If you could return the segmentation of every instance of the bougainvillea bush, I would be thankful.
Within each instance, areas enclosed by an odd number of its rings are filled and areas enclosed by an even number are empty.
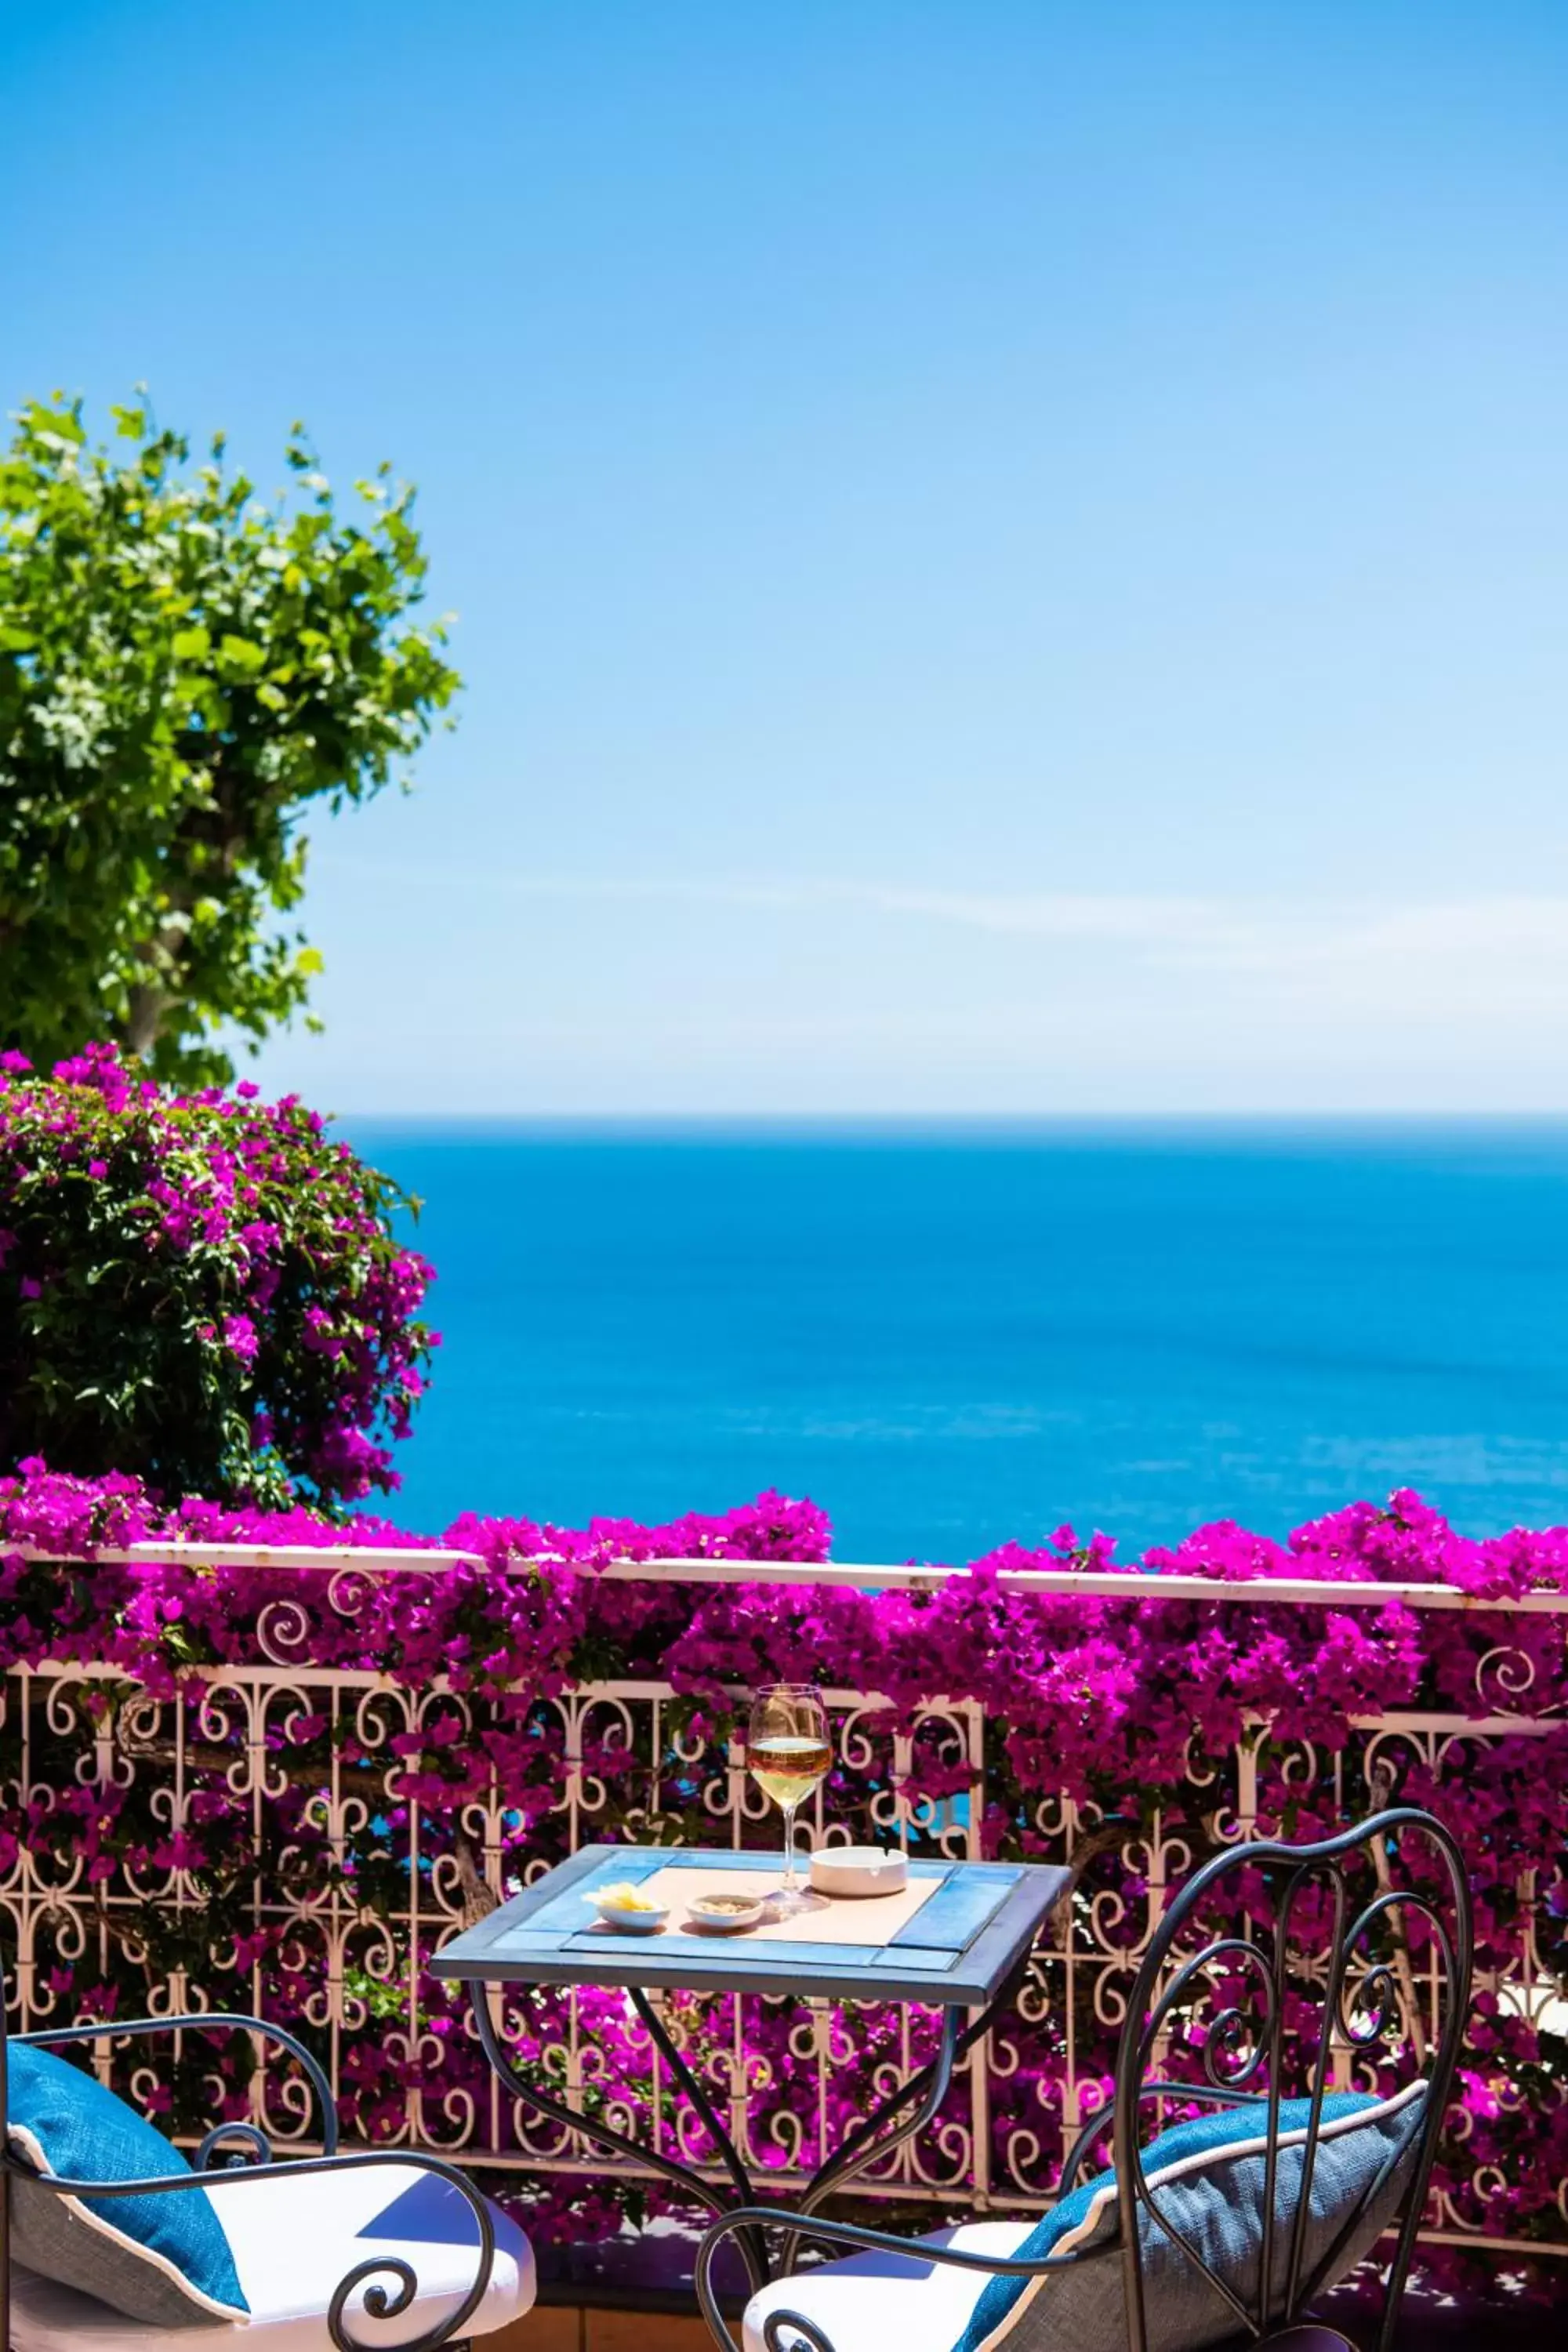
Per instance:
[[[392,1218],[411,1204],[392,1181],[363,1165],[293,1097],[264,1104],[251,1083],[179,1096],[134,1073],[110,1046],[98,1046],[37,1076],[20,1055],[0,1055],[0,1467],[39,1454],[75,1473],[132,1472],[173,1498],[195,1492],[279,1507],[300,1495],[329,1507],[396,1486],[390,1442],[407,1433],[435,1338],[416,1317],[432,1269],[394,1236]]]
[[[1558,2024],[1568,1972],[1568,1530],[1468,1540],[1409,1494],[1334,1513],[1279,1545],[1225,1524],[1147,1558],[1148,1598],[1029,1594],[1001,1581],[1007,1569],[1105,1565],[1106,1540],[1004,1550],[932,1592],[619,1580],[597,1572],[612,1557],[823,1560],[829,1530],[819,1510],[779,1498],[653,1528],[606,1519],[580,1531],[467,1517],[442,1540],[471,1557],[430,1573],[319,1574],[95,1560],[136,1538],[389,1543],[390,1529],[189,1503],[163,1514],[132,1478],[79,1481],[32,1465],[0,1489],[0,1667],[20,1677],[1,1733],[0,1904],[28,1964],[21,2013],[131,2013],[181,2000],[266,2010],[333,2056],[354,2131],[550,2160],[560,2144],[549,2128],[521,2147],[505,2102],[494,2111],[462,2000],[411,1961],[489,1900],[486,1874],[511,1884],[588,1838],[721,1843],[728,1735],[746,1685],[782,1675],[887,1700],[844,1748],[824,1797],[827,1820],[853,1835],[885,1835],[893,1801],[921,1804],[915,1840],[951,1830],[971,1771],[941,1718],[921,1723],[921,1702],[974,1700],[984,1709],[984,1850],[1068,1862],[1077,1877],[1067,1936],[1079,1990],[1069,2026],[1060,1953],[998,2031],[989,2079],[989,2166],[994,2200],[1048,2195],[1073,2119],[1108,2092],[1119,2011],[1159,1880],[1177,1878],[1250,1819],[1298,1840],[1362,1816],[1392,1795],[1437,1810],[1470,1860],[1479,1986],[1454,2114],[1434,2188],[1441,2227],[1555,2246],[1568,2244],[1568,2048]],[[871,2009],[845,2022],[819,2074],[791,2003],[749,1999],[741,2015],[753,2145],[763,2166],[810,2166],[901,2063],[902,2013]],[[619,1994],[583,1995],[574,2045],[563,1995],[546,1994],[514,2021],[523,2062],[562,2069],[569,2045],[594,2051],[580,2093],[591,2105],[647,2078],[649,2054]],[[1406,1580],[1462,1592],[1465,1610],[1268,1604],[1257,1581],[1283,1572],[1362,1584]],[[582,2235],[647,2208],[647,2191],[597,2167],[539,2189],[533,2213]],[[718,2092],[733,2084],[734,2017],[678,1998],[673,2023]],[[605,1696],[578,1714],[575,1761],[563,1727],[584,1684],[613,1679],[671,1690],[658,1720]],[[155,2093],[187,2129],[212,2116],[213,2078],[193,2071]],[[937,2129],[921,2145],[959,2210],[971,2168]],[[1152,1576],[1171,1568],[1215,1577],[1215,1599],[1161,1599]],[[226,2056],[228,2112],[244,2113],[249,2047]],[[1535,1591],[1563,1598],[1563,1610],[1510,1615],[1487,1604]],[[960,2081],[940,2122],[962,2133],[971,2095]],[[1193,2074],[1200,2049],[1179,2040],[1167,2071]],[[777,1820],[746,1820],[745,1843],[773,1844]],[[928,2046],[931,2022],[916,2011],[913,2051]]]

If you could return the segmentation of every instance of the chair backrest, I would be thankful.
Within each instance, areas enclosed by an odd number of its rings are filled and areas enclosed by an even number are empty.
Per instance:
[[[1297,2323],[1314,2293],[1342,2270],[1346,2249],[1377,2225],[1399,2227],[1380,2342],[1390,2341],[1468,2013],[1472,1919],[1463,1855],[1443,1823],[1415,1808],[1393,1808],[1316,1844],[1256,1842],[1218,1853],[1175,1894],[1152,1937],[1132,1991],[1117,2063],[1112,2139],[1122,2214],[1121,2239],[1130,2352],[1148,2352],[1152,2331],[1145,2306],[1146,2245],[1158,2231],[1234,2310],[1237,2336],[1257,2341]],[[1148,2179],[1142,2160],[1151,2107],[1183,2102],[1245,2110],[1262,2179],[1261,2226],[1250,2284],[1222,2279],[1174,2213],[1180,2199]],[[1395,2072],[1426,2084],[1392,2173],[1336,2228],[1327,2247],[1310,2216],[1329,2095],[1338,2088],[1388,2093]],[[1281,2103],[1294,2093],[1297,2104],[1282,2127]]]

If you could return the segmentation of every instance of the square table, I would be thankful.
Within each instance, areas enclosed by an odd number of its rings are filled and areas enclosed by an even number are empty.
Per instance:
[[[1031,1864],[910,1859],[906,1889],[898,1895],[825,1898],[821,1908],[735,1933],[680,1929],[680,1905],[698,1887],[779,1882],[780,1862],[775,1853],[596,1845],[586,1847],[444,1947],[428,1963],[436,1977],[467,1984],[482,2047],[505,2088],[550,2118],[669,2179],[715,2215],[759,2201],[752,2182],[706,2090],[688,2066],[648,1995],[663,1989],[847,2000],[914,2002],[942,2010],[939,2053],[869,2114],[809,2181],[798,2209],[804,2218],[856,2173],[925,2126],[945,2096],[955,2064],[988,2030],[1026,1969],[1037,1931],[1069,1884],[1064,1868]],[[566,2105],[521,2072],[499,2039],[486,1989],[504,1985],[625,1987],[644,2026],[721,2152],[734,2200],[693,2168]],[[601,1923],[590,1899],[597,1889],[625,1880],[652,1890],[672,1901],[670,1923],[653,1934],[633,1935]],[[760,2230],[737,2238],[755,2286],[773,2273]],[[779,2268],[789,2271],[798,2241],[789,2239]]]

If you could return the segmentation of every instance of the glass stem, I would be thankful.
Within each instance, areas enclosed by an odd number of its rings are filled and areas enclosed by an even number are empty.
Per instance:
[[[795,1838],[794,1833],[795,1821],[797,1806],[792,1803],[783,1808],[785,1843],[784,1889],[784,1894],[792,1895],[796,1892]]]

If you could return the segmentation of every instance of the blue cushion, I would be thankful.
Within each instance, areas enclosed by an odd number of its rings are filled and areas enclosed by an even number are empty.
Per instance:
[[[1124,2324],[1121,2253],[1109,2252],[1119,2233],[1119,2199],[1115,2173],[1106,2170],[1063,2198],[1016,2251],[1020,2260],[1060,2255],[1063,2267],[1037,2281],[1000,2276],[985,2284],[954,2352],[993,2352],[1005,2340],[1010,2352],[1028,2352],[1035,2344],[1062,2352],[1121,2340]],[[1255,2303],[1259,2275],[1265,2108],[1219,2109],[1169,2129],[1142,2149],[1143,2177],[1154,2188],[1166,2183],[1158,2207],[1245,2302]],[[1364,2217],[1335,2265],[1335,2276],[1352,2266],[1397,2207],[1425,2110],[1424,2083],[1392,2100],[1378,2100],[1360,2094],[1331,2094],[1323,2100],[1324,2126],[1314,2167],[1304,2277],[1310,2277],[1364,2202]],[[1140,2237],[1151,2341],[1163,2352],[1190,2352],[1237,2331],[1231,2309],[1161,2229],[1140,2212]],[[1296,2135],[1296,2145],[1280,2147],[1276,2188],[1276,2293],[1281,2289],[1304,2162],[1310,2101],[1281,2101],[1279,2135]],[[1068,2263],[1099,2250],[1102,2259]]]
[[[174,2326],[248,2315],[226,2233],[205,2189],[114,2199],[68,2197],[13,2179],[13,2242],[16,2258],[25,2268],[78,2288],[129,2315]],[[110,2181],[190,2175],[188,2161],[157,2130],[91,2074],[43,2049],[13,2041],[7,2047],[6,2126],[10,2149],[36,2171],[65,2178]]]

